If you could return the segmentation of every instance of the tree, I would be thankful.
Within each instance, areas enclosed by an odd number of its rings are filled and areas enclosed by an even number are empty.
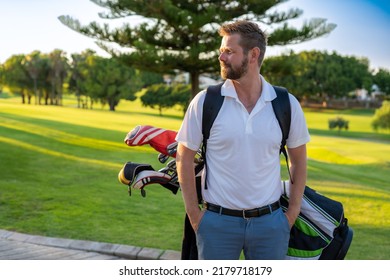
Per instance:
[[[271,83],[285,86],[296,96],[304,99],[309,97],[320,100],[324,102],[330,98],[341,97],[346,97],[352,91],[359,88],[371,89],[372,83],[372,75],[369,70],[369,64],[367,59],[350,56],[342,56],[334,52],[330,54],[326,52],[312,51],[304,51],[297,54],[291,52],[278,57],[270,57],[265,60],[263,69]]]
[[[173,106],[174,102],[172,98],[170,98],[171,93],[173,89],[169,86],[165,84],[155,84],[143,90],[143,94],[141,97],[141,101],[143,106],[148,107],[155,108],[157,107],[159,111],[160,116],[162,116],[162,110],[165,108],[169,108]]]
[[[169,0],[142,1],[134,0],[90,0],[96,4],[107,9],[107,13],[99,15],[103,18],[112,19],[139,16],[145,18],[144,22],[136,26],[126,23],[121,27],[110,29],[108,24],[102,25],[96,22],[82,26],[79,21],[68,16],[60,16],[59,18],[62,23],[82,34],[99,40],[99,46],[115,57],[135,68],[154,72],[167,73],[177,70],[188,72],[191,78],[192,98],[199,90],[199,76],[204,73],[210,73],[217,72],[219,68],[217,57],[220,39],[216,32],[220,25],[228,21],[239,19],[247,19],[261,23],[265,29],[270,30],[269,45],[284,45],[298,43],[316,38],[329,33],[335,28],[335,24],[328,24],[325,19],[313,19],[304,23],[300,29],[288,25],[288,21],[300,17],[304,11],[297,9],[291,9],[285,12],[278,12],[273,8],[286,1],[282,0],[250,1],[245,0],[237,1],[228,1],[224,0],[216,1],[203,0],[195,1]],[[128,48],[130,52],[123,52],[106,43],[117,43],[120,47]]]
[[[381,107],[375,111],[375,114],[372,123],[372,127],[375,129],[373,130],[383,129],[390,130],[390,101],[384,101]]]
[[[21,95],[23,104],[27,96],[28,100],[29,105],[31,102],[32,95],[35,95],[35,104],[41,104],[41,100],[43,97],[45,101],[45,105],[49,105],[49,98],[51,104],[61,105],[62,91],[65,77],[67,74],[68,68],[65,54],[60,50],[55,50],[49,54],[43,54],[39,51],[35,51],[27,55],[15,55],[9,58],[3,65],[4,71],[4,84],[8,85],[13,92]]]
[[[25,67],[24,63],[25,59],[25,55],[13,55],[4,62],[3,67],[3,83],[9,87],[11,91],[15,93],[20,95],[22,99],[22,103],[25,104],[26,102],[26,96],[27,98],[27,103],[31,104],[32,91],[30,90],[31,86],[31,80]]]
[[[96,56],[90,56],[88,59],[88,74],[85,83],[85,88],[90,98],[95,100],[99,100],[103,105],[108,103],[110,111],[115,111],[115,107],[119,104],[120,99],[135,100],[135,92],[131,90],[132,77],[134,76],[135,70],[119,62],[112,58],[104,58]]]
[[[176,105],[180,106],[184,114],[189,104],[189,100],[188,97],[191,91],[191,85],[179,83],[177,84],[168,85],[164,84],[155,84],[146,88],[142,92],[141,101],[143,106],[154,108],[158,108],[161,117],[163,109],[172,107]]]
[[[180,106],[183,112],[184,114],[189,104],[189,100],[188,96],[190,95],[191,91],[191,86],[187,84],[175,84],[171,86],[172,92],[171,90],[170,98],[172,99],[172,103]]]
[[[283,54],[279,56],[274,56],[266,58],[262,67],[262,71],[263,75],[267,78],[269,82],[275,85],[280,85],[287,88],[293,94],[298,97],[302,96],[303,88],[309,86],[300,78],[306,69],[304,69],[303,65],[298,55],[291,51],[289,53]]]
[[[137,86],[140,88],[138,89],[144,88],[150,86],[154,84],[159,84],[164,83],[164,79],[162,74],[160,73],[155,73],[147,71],[143,71],[137,70],[136,73],[136,75],[139,81],[139,83]]]
[[[25,62],[24,60],[25,67],[33,83],[33,90],[35,97],[35,104],[41,104],[41,91],[39,91],[38,86],[39,88],[38,82],[44,71],[46,61],[43,59],[40,51],[33,51],[32,53],[25,56]]]
[[[89,57],[95,55],[94,51],[88,49],[79,54],[71,54],[71,60],[69,66],[68,86],[68,90],[76,95],[78,103],[78,108],[86,108],[87,102],[82,100],[84,95],[86,100],[87,96],[86,91],[87,93],[85,82],[88,77],[88,73],[89,65],[88,66]]]
[[[374,75],[373,80],[373,82],[379,87],[380,91],[381,91],[387,95],[390,95],[390,71],[382,68]]]
[[[49,54],[49,68],[48,79],[50,82],[51,87],[50,94],[46,98],[45,103],[47,106],[48,102],[47,100],[49,97],[51,105],[62,105],[63,85],[67,75],[68,67],[67,57],[66,59],[65,54],[62,50],[56,49]]]

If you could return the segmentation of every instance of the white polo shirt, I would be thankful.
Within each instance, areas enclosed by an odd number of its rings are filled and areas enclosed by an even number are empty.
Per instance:
[[[279,200],[282,191],[281,184],[279,151],[282,138],[282,133],[272,107],[271,101],[277,96],[273,88],[261,75],[263,88],[261,96],[250,115],[238,98],[232,80],[226,80],[221,90],[221,94],[226,98],[211,129],[209,139],[207,143],[207,189],[201,188],[204,201],[233,209],[249,209],[263,206]],[[202,118],[203,104],[206,91],[202,91],[191,101],[178,134],[176,140],[191,150],[197,151],[201,145],[203,140],[202,129]],[[287,140],[287,146],[293,148],[306,144],[310,139],[303,112],[296,98],[290,94],[291,112],[291,124],[289,136]]]

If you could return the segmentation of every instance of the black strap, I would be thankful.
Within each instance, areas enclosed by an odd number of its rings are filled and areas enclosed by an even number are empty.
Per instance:
[[[293,183],[290,171],[288,159],[288,154],[286,150],[286,141],[288,137],[290,129],[291,119],[291,106],[289,98],[288,90],[286,88],[277,86],[273,86],[277,95],[277,97],[271,102],[272,106],[282,132],[282,140],[280,148],[280,152],[284,155],[286,162],[288,172],[291,183]]]
[[[202,125],[203,142],[202,149],[202,156],[203,160],[204,168],[206,168],[206,156],[207,140],[209,139],[210,133],[211,128],[217,116],[222,105],[225,97],[221,95],[221,88],[224,83],[219,83],[221,84],[213,85],[208,87],[203,106]],[[205,184],[205,189],[207,189],[207,184]]]
[[[202,127],[203,139],[206,140],[203,144],[206,143],[209,137],[211,128],[217,116],[222,105],[225,97],[221,95],[221,88],[224,83],[219,83],[221,84],[213,85],[208,87],[203,106]]]

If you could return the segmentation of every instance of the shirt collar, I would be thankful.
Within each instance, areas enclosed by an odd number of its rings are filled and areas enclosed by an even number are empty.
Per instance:
[[[262,81],[262,97],[261,97],[265,102],[269,102],[276,98],[276,93],[274,89],[271,84],[267,82],[261,74],[259,74],[260,78]],[[227,79],[222,86],[221,91],[221,95],[237,99],[238,97],[233,83],[231,79]]]

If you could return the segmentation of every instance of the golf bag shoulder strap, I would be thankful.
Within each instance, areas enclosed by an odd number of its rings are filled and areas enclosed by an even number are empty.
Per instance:
[[[222,105],[225,97],[221,95],[221,88],[224,83],[220,83],[220,84],[209,86],[207,89],[203,106],[202,123],[203,144],[202,147],[202,155],[204,166],[206,166],[206,156],[207,140],[209,139],[210,133],[211,128],[217,116]],[[206,190],[208,185],[205,185]]]
[[[288,92],[286,88],[281,87],[277,86],[273,86],[277,95],[277,98],[273,99],[271,103],[275,114],[282,131],[282,139],[281,148],[285,147],[287,138],[288,138],[290,128],[291,118],[291,107]]]
[[[202,124],[203,142],[204,146],[210,135],[210,131],[213,124],[217,116],[222,105],[225,97],[221,95],[221,88],[224,83],[220,83],[220,84],[209,86],[207,90],[203,106]]]
[[[222,105],[225,97],[221,95],[221,88],[223,83],[220,84],[209,86],[207,90],[203,106],[202,125],[203,140],[202,155],[205,164],[206,156],[207,141],[210,135],[211,128]],[[277,96],[272,102],[272,106],[276,117],[282,131],[282,139],[280,149],[280,151],[285,157],[290,180],[292,179],[289,168],[288,159],[288,155],[285,146],[289,133],[291,121],[291,108],[288,91],[285,87],[273,86]]]
[[[291,119],[291,107],[288,90],[286,88],[277,86],[273,86],[277,96],[271,103],[276,117],[282,132],[282,140],[280,148],[280,153],[284,153],[283,154],[285,158],[288,172],[291,182],[292,180],[288,160],[288,154],[286,150],[286,141],[288,137],[290,129]]]

